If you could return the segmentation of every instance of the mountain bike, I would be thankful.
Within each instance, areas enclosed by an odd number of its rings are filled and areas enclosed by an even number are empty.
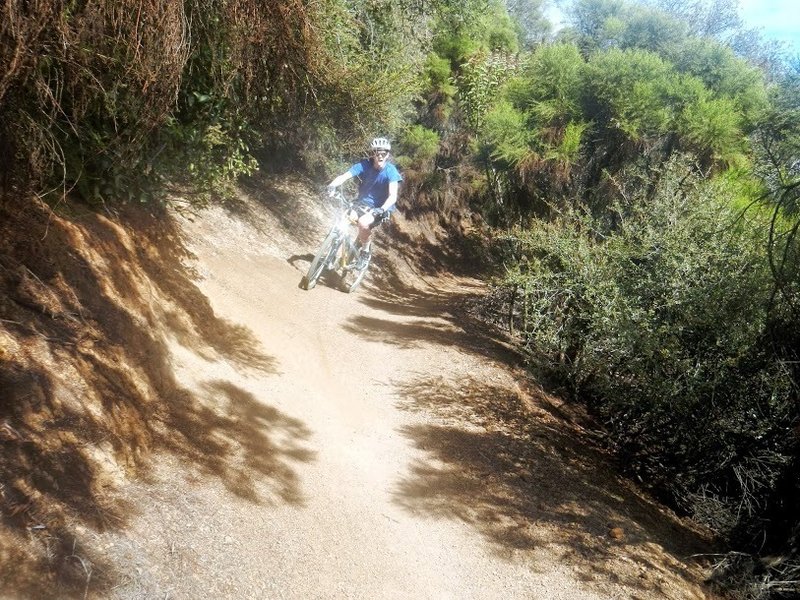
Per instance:
[[[348,200],[340,190],[336,190],[332,197],[338,205],[335,219],[329,232],[322,243],[301,283],[302,288],[308,290],[313,288],[325,270],[339,272],[343,289],[349,293],[354,291],[364,279],[371,260],[371,255],[363,262],[359,261],[360,247],[357,243],[358,219],[372,208],[358,202],[359,201]]]

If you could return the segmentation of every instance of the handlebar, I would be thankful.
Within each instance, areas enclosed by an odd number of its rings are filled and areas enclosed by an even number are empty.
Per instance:
[[[336,188],[326,194],[326,198],[332,200],[341,207],[347,206],[353,204],[354,200],[348,199],[340,188]]]
[[[336,200],[339,210],[359,209],[364,213],[368,212],[379,213],[383,213],[383,210],[373,207],[361,202],[357,199],[348,199],[340,188],[337,188],[327,195],[328,198]]]

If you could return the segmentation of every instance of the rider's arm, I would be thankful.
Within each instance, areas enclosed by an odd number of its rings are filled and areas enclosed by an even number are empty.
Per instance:
[[[381,207],[383,210],[387,210],[391,208],[397,201],[399,186],[399,182],[393,181],[389,183],[388,189],[389,193],[387,198]]]
[[[329,188],[333,187],[337,187],[353,177],[353,174],[349,171],[347,171],[332,180],[328,186]]]

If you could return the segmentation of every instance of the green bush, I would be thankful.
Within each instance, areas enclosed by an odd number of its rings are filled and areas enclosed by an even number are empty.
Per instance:
[[[716,97],[726,98],[734,102],[737,110],[742,116],[748,130],[761,120],[767,104],[767,91],[763,72],[737,57],[731,49],[713,40],[697,38],[690,38],[666,56],[678,71],[698,77]]]
[[[536,113],[540,124],[548,125],[555,120],[565,121],[580,117],[582,113],[581,100],[584,93],[584,75],[585,63],[576,46],[568,44],[557,44],[539,48],[521,66],[519,76],[509,84],[506,96],[517,107],[526,110],[531,110]]]
[[[530,153],[530,134],[526,121],[526,116],[506,101],[500,101],[495,104],[485,117],[481,132],[481,155],[483,155],[495,165],[504,169],[508,169],[516,165]]]
[[[563,135],[559,142],[545,152],[545,158],[554,160],[565,165],[569,165],[577,161],[584,133],[588,127],[587,123],[571,122],[564,129]]]
[[[591,107],[588,114],[592,119],[597,118],[609,127],[623,131],[629,138],[636,140],[646,137],[656,137],[667,133],[672,125],[670,106],[666,103],[665,85],[672,78],[673,68],[654,53],[638,50],[621,51],[614,49],[594,56],[587,65],[587,76]]]
[[[697,150],[700,156],[709,155],[715,162],[724,162],[730,164],[743,161],[739,156],[743,157],[746,146],[746,139],[742,130],[742,117],[735,104],[732,100],[725,98],[717,99],[704,99],[687,106],[682,115],[680,126],[681,135],[689,147]]]
[[[480,52],[516,53],[519,48],[519,33],[515,24],[509,15],[504,2],[496,0],[471,0],[458,2],[447,3],[451,8],[441,11],[433,46],[434,50],[441,56],[450,60],[455,71],[474,54]]]
[[[493,107],[498,98],[499,91],[516,72],[519,66],[514,57],[501,53],[478,53],[471,57],[469,61],[463,65],[458,80],[460,106],[466,117],[468,125],[476,132],[481,130],[487,114]]]
[[[607,427],[610,441],[630,473],[724,534],[761,511],[791,455],[792,440],[786,434],[797,417],[793,377],[785,362],[774,354],[766,335],[774,316],[767,312],[773,288],[760,227],[742,225],[721,188],[688,180],[675,165],[661,176],[657,189],[618,208],[612,218],[597,218],[575,211],[512,237],[506,244],[507,275],[501,284],[507,298],[517,298],[512,311],[531,363],[567,384],[574,395],[584,400]]]
[[[456,90],[452,80],[452,72],[449,61],[445,58],[441,57],[435,53],[430,53],[426,60],[424,74],[426,91],[430,94],[437,94],[449,99],[454,95]]]
[[[405,166],[415,163],[420,164],[428,163],[434,159],[438,152],[440,140],[438,133],[419,125],[413,125],[404,132],[401,137],[400,144],[402,151],[398,157],[398,162],[405,162]]]

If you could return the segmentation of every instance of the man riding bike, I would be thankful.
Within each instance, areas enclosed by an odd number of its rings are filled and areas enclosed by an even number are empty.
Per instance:
[[[327,189],[332,195],[336,188],[353,177],[358,177],[360,181],[358,193],[358,201],[370,209],[358,218],[358,241],[361,247],[359,264],[367,264],[370,254],[371,230],[387,220],[396,207],[400,182],[402,177],[397,168],[389,161],[391,145],[387,138],[377,137],[370,144],[370,156],[353,165],[349,170],[332,180]]]

